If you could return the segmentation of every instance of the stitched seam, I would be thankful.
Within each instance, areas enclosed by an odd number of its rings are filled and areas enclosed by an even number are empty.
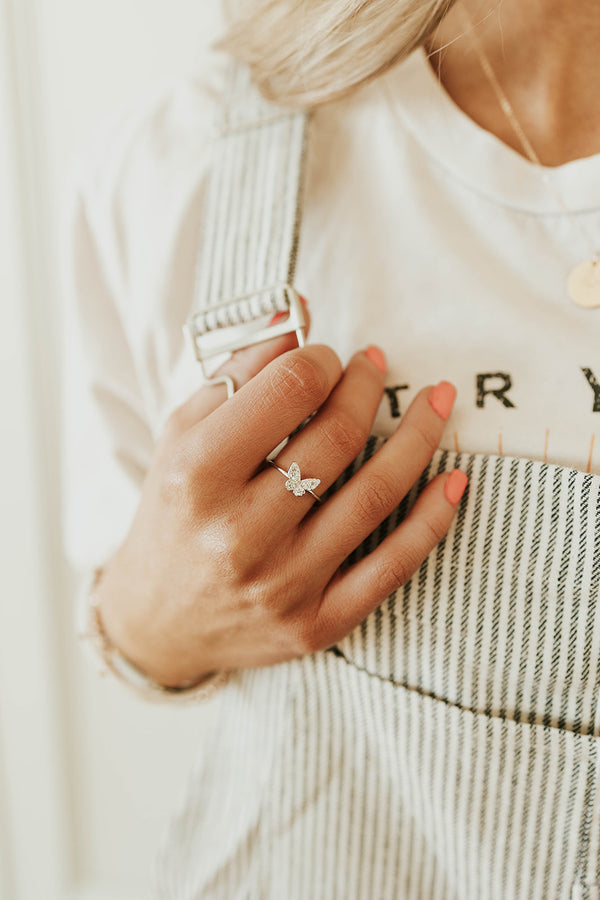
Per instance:
[[[395,679],[391,675],[387,677],[357,664],[346,656],[337,646],[329,647],[325,652],[331,652],[335,655],[340,657],[351,667],[386,684],[390,684],[442,703],[449,707],[487,719],[539,728],[553,732],[572,734],[583,739],[595,738],[596,736],[563,726],[559,727],[538,722],[531,722],[530,717],[519,719],[491,714],[473,707],[464,706],[426,689]]]

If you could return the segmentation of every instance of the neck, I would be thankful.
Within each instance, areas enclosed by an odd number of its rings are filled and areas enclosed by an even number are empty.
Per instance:
[[[466,28],[459,4],[466,9],[498,81],[509,100],[517,119],[543,165],[554,166],[600,152],[600,102],[596,87],[600,82],[600,3],[596,0],[577,0],[568,4],[561,0],[458,0],[426,45],[431,64],[449,95],[466,114],[518,152],[525,155],[522,144],[501,107],[474,48],[473,37]]]

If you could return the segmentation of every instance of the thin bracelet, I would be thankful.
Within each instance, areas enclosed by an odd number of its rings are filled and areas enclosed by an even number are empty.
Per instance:
[[[220,671],[209,673],[198,682],[185,682],[179,686],[167,686],[156,682],[138,668],[110,643],[106,633],[100,616],[98,586],[104,571],[103,567],[98,567],[94,571],[92,580],[87,595],[85,622],[85,629],[78,632],[78,639],[89,641],[103,665],[102,675],[110,671],[116,678],[145,699],[158,702],[201,702],[209,697],[229,680],[230,671]]]

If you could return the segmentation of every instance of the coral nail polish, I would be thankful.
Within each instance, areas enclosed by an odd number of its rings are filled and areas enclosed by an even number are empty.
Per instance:
[[[381,372],[385,374],[387,366],[385,356],[382,350],[378,347],[374,345],[370,345],[365,351],[365,355],[379,368]]]
[[[456,395],[456,389],[452,383],[442,380],[429,391],[428,399],[430,404],[437,414],[441,416],[444,420],[448,420]]]
[[[456,506],[463,494],[468,481],[468,476],[462,471],[458,469],[454,469],[445,484],[444,492],[446,497],[452,505]]]
[[[273,325],[282,320],[288,315],[286,311],[282,311],[277,313],[276,313],[271,320],[270,319],[269,325]]]

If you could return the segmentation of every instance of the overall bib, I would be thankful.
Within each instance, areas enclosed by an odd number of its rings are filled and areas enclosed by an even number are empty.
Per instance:
[[[372,550],[407,515],[424,485],[440,472],[461,468],[470,479],[449,531],[406,584],[393,593],[350,634],[330,649],[275,666],[235,671],[214,696],[197,762],[155,860],[157,896],[164,900],[491,900],[600,900],[600,476],[531,459],[438,449],[404,501],[348,559],[349,564]],[[231,90],[207,196],[206,237],[200,250],[196,315],[211,317],[210,305],[248,289],[264,289],[277,309],[282,295],[264,286],[292,281],[301,205],[302,163],[308,115],[267,104],[253,89],[243,68],[232,64]],[[356,460],[323,495],[324,503],[377,449],[385,439],[373,434]]]

